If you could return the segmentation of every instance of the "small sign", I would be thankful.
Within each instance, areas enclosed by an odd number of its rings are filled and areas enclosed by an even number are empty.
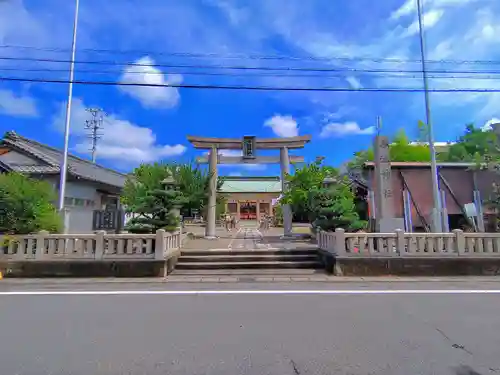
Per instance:
[[[248,159],[254,159],[255,157],[255,136],[244,136],[242,145],[243,151],[243,158]]]
[[[478,215],[476,205],[473,203],[468,203],[464,205],[464,209],[467,216],[468,217],[477,217]]]

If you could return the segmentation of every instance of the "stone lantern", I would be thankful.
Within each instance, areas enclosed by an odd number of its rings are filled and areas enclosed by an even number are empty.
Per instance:
[[[172,176],[169,176],[163,180],[162,183],[165,188],[165,190],[172,190],[177,191],[179,188],[178,184]]]
[[[172,176],[167,176],[162,182],[162,184],[167,191],[179,191],[179,186],[178,184]],[[174,205],[174,206],[171,211],[174,215],[180,219],[182,219],[180,214],[180,210],[181,206],[179,205]]]

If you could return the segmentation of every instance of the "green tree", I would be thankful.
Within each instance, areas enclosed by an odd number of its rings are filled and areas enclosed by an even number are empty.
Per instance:
[[[195,166],[191,163],[178,165],[174,164],[168,167],[184,199],[182,209],[185,212],[191,217],[194,209],[200,212],[204,211],[208,203],[209,189],[210,178],[211,174],[197,166]],[[225,204],[224,197],[218,194],[217,201],[217,205],[225,210]],[[217,191],[221,188],[223,181],[223,177],[218,177],[217,182]]]
[[[180,210],[191,216],[193,210],[203,211],[207,204],[208,200],[208,191],[210,175],[202,169],[192,164],[176,164],[154,163],[152,164],[143,164],[134,171],[127,179],[121,197],[121,202],[127,207],[127,211],[132,212],[133,207],[137,207],[142,204],[142,200],[151,192],[157,190],[161,190],[165,187],[162,182],[169,176],[172,176],[182,197]],[[218,178],[217,186],[218,190],[223,182],[223,178]]]
[[[53,204],[56,199],[56,195],[51,185],[46,182],[30,178],[17,173],[9,173],[7,174],[0,174],[0,233],[19,234],[26,234],[46,230],[52,232],[61,232],[63,226],[61,218]]]
[[[165,229],[166,231],[173,232],[178,228],[179,222],[179,218],[175,212],[182,204],[182,195],[176,190],[157,189],[146,192],[145,195],[139,197],[129,209],[138,215],[130,220],[126,229],[132,233],[153,233],[160,229]]]
[[[497,136],[492,130],[485,131],[481,128],[477,128],[472,124],[466,125],[465,133],[459,137],[456,143],[450,146],[447,153],[443,155],[442,160],[450,162],[459,162],[500,163],[500,147]]]
[[[500,229],[500,183],[494,183],[491,195],[486,201],[487,206],[494,211],[496,220],[495,225],[496,223],[496,230]]]
[[[390,160],[394,162],[430,162],[431,158],[429,146],[427,144],[421,143],[411,144],[411,143],[404,129],[400,129],[391,140],[389,147]],[[355,153],[353,160],[348,163],[348,168],[353,169],[361,168],[365,162],[374,161],[374,151],[372,146],[369,149],[360,151]],[[419,125],[424,127],[422,131],[425,135],[425,125]]]
[[[355,199],[355,195],[348,179],[346,177],[339,179],[337,183],[325,188],[321,188],[310,192],[309,197],[311,208],[311,214],[312,224],[314,228],[318,227],[326,231],[331,231],[337,228],[342,228],[350,232],[365,228],[367,224],[366,221],[361,220],[357,211]]]
[[[340,177],[338,171],[334,168],[322,165],[322,161],[318,159],[314,163],[308,164],[296,170],[294,175],[287,176],[288,182],[288,189],[282,198],[281,203],[290,204],[295,213],[296,211],[304,212],[308,220],[314,227],[318,226],[325,230],[331,230],[337,228],[343,228],[349,231],[359,229],[365,227],[366,223],[360,219],[358,214],[353,190],[347,178]],[[334,179],[327,185],[325,185],[325,178]]]
[[[151,164],[143,164],[134,169],[133,173],[129,175],[125,182],[121,197],[121,202],[128,208],[140,205],[141,200],[151,191],[163,189],[162,181],[166,179],[169,176],[168,165],[161,163],[155,163]]]
[[[429,129],[428,125],[424,122],[420,120],[418,122],[417,128],[418,126],[418,141],[421,142],[428,142],[429,140]]]
[[[321,189],[324,183],[325,178],[329,177],[332,178],[338,175],[337,170],[331,167],[322,165],[322,160],[318,158],[315,162],[308,164],[296,169],[293,175],[286,176],[287,180],[287,190],[284,194],[280,203],[283,204],[290,204],[295,215],[300,216],[305,216],[309,218],[311,211],[311,207],[310,196],[311,192]]]

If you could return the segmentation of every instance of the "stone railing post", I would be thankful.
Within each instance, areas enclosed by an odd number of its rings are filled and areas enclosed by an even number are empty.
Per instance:
[[[455,235],[455,238],[456,250],[458,254],[459,255],[464,254],[466,249],[465,246],[465,238],[463,230],[455,229],[452,231]]]
[[[334,251],[335,255],[340,256],[345,255],[346,251],[346,245],[345,230],[341,228],[337,228],[335,231],[335,238]]]
[[[41,259],[44,257],[45,249],[45,240],[49,233],[48,231],[43,230],[39,232],[38,232],[36,236],[36,250],[35,259]]]
[[[405,233],[404,231],[400,229],[396,229],[395,231],[396,235],[396,244],[397,252],[400,256],[404,256],[406,253],[406,248]]]
[[[102,259],[104,255],[104,250],[105,242],[104,235],[107,233],[104,231],[97,231],[95,235],[95,252],[94,256],[95,260],[102,260]]]
[[[167,249],[166,248],[166,232],[164,229],[160,229],[156,231],[155,248],[155,259],[158,260],[163,260],[164,258],[164,254]]]

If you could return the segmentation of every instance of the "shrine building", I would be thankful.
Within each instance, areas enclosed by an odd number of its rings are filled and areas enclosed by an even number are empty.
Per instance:
[[[279,177],[230,177],[224,177],[224,181],[221,188],[218,190],[218,194],[224,196],[226,200],[226,212],[236,216],[238,220],[258,220],[265,214],[272,215],[272,210],[282,192],[281,181]]]

